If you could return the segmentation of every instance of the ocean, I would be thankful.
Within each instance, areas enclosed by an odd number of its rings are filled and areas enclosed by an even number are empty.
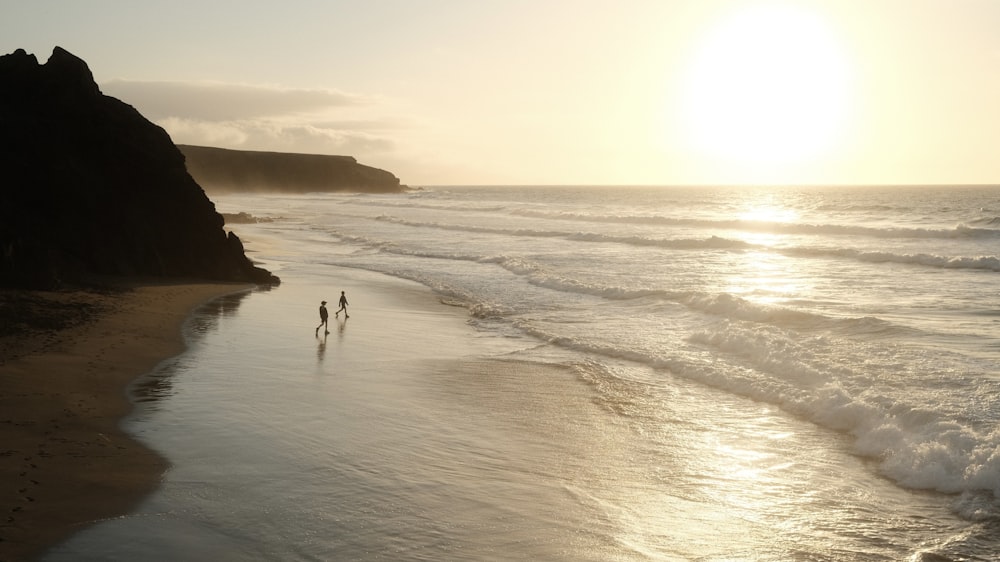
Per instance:
[[[260,222],[228,225],[244,240],[249,256],[282,277],[282,286],[220,298],[197,312],[186,327],[189,349],[137,382],[132,391],[137,407],[126,428],[173,463],[160,489],[130,515],[92,525],[47,554],[44,560],[262,560],[986,561],[1000,559],[1000,186],[887,187],[507,187],[426,187],[403,194],[212,195],[220,213],[247,213]],[[331,318],[329,336],[316,329],[318,300],[328,300],[331,314],[343,289],[352,318]]]

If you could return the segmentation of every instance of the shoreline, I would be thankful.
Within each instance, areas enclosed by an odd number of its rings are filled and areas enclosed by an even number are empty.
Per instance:
[[[135,408],[127,390],[136,379],[155,368],[158,363],[185,351],[183,324],[198,307],[218,297],[253,288],[244,283],[137,281],[120,283],[114,291],[9,292],[29,298],[49,299],[58,319],[46,318],[28,331],[12,324],[2,337],[0,365],[0,562],[33,559],[89,524],[128,512],[158,486],[169,462],[127,434],[120,423]],[[6,310],[8,317],[23,312]],[[12,307],[9,299],[2,304]]]

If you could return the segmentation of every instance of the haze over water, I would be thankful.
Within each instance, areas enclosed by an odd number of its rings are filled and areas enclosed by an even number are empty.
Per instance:
[[[995,560],[1000,546],[1000,313],[995,296],[1000,265],[1000,187],[858,187],[830,188],[449,187],[396,195],[222,196],[214,198],[221,212],[247,212],[271,222],[234,226],[255,258],[284,279],[280,288],[219,302],[192,324],[192,350],[164,366],[154,380],[167,381],[131,426],[175,464],[161,491],[131,517],[99,524],[50,554],[48,560],[68,560],[111,550],[120,558],[177,559],[210,551],[217,559],[350,560]],[[313,339],[316,300],[345,290],[357,311],[347,323],[335,323],[329,341]]]

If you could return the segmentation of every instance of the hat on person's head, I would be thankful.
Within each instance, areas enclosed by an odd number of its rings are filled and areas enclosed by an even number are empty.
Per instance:
[[[326,301],[321,301],[321,304],[325,304],[328,302]]]

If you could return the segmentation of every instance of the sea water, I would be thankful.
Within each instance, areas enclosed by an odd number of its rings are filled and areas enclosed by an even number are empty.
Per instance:
[[[153,376],[130,428],[175,463],[161,490],[133,515],[95,526],[49,554],[50,560],[103,559],[418,560],[1000,560],[1000,187],[510,187],[428,187],[394,195],[338,194],[212,196],[221,213],[248,213],[261,222],[229,225],[243,238],[252,257],[284,278],[281,288],[222,299],[193,319],[191,350]],[[346,323],[334,320],[333,339],[304,359],[299,344],[315,337],[303,310],[315,317],[313,294],[346,286],[359,311]],[[378,289],[409,300],[363,313],[364,294]],[[351,355],[351,338],[365,338],[367,356]],[[336,355],[337,379],[318,365]]]

